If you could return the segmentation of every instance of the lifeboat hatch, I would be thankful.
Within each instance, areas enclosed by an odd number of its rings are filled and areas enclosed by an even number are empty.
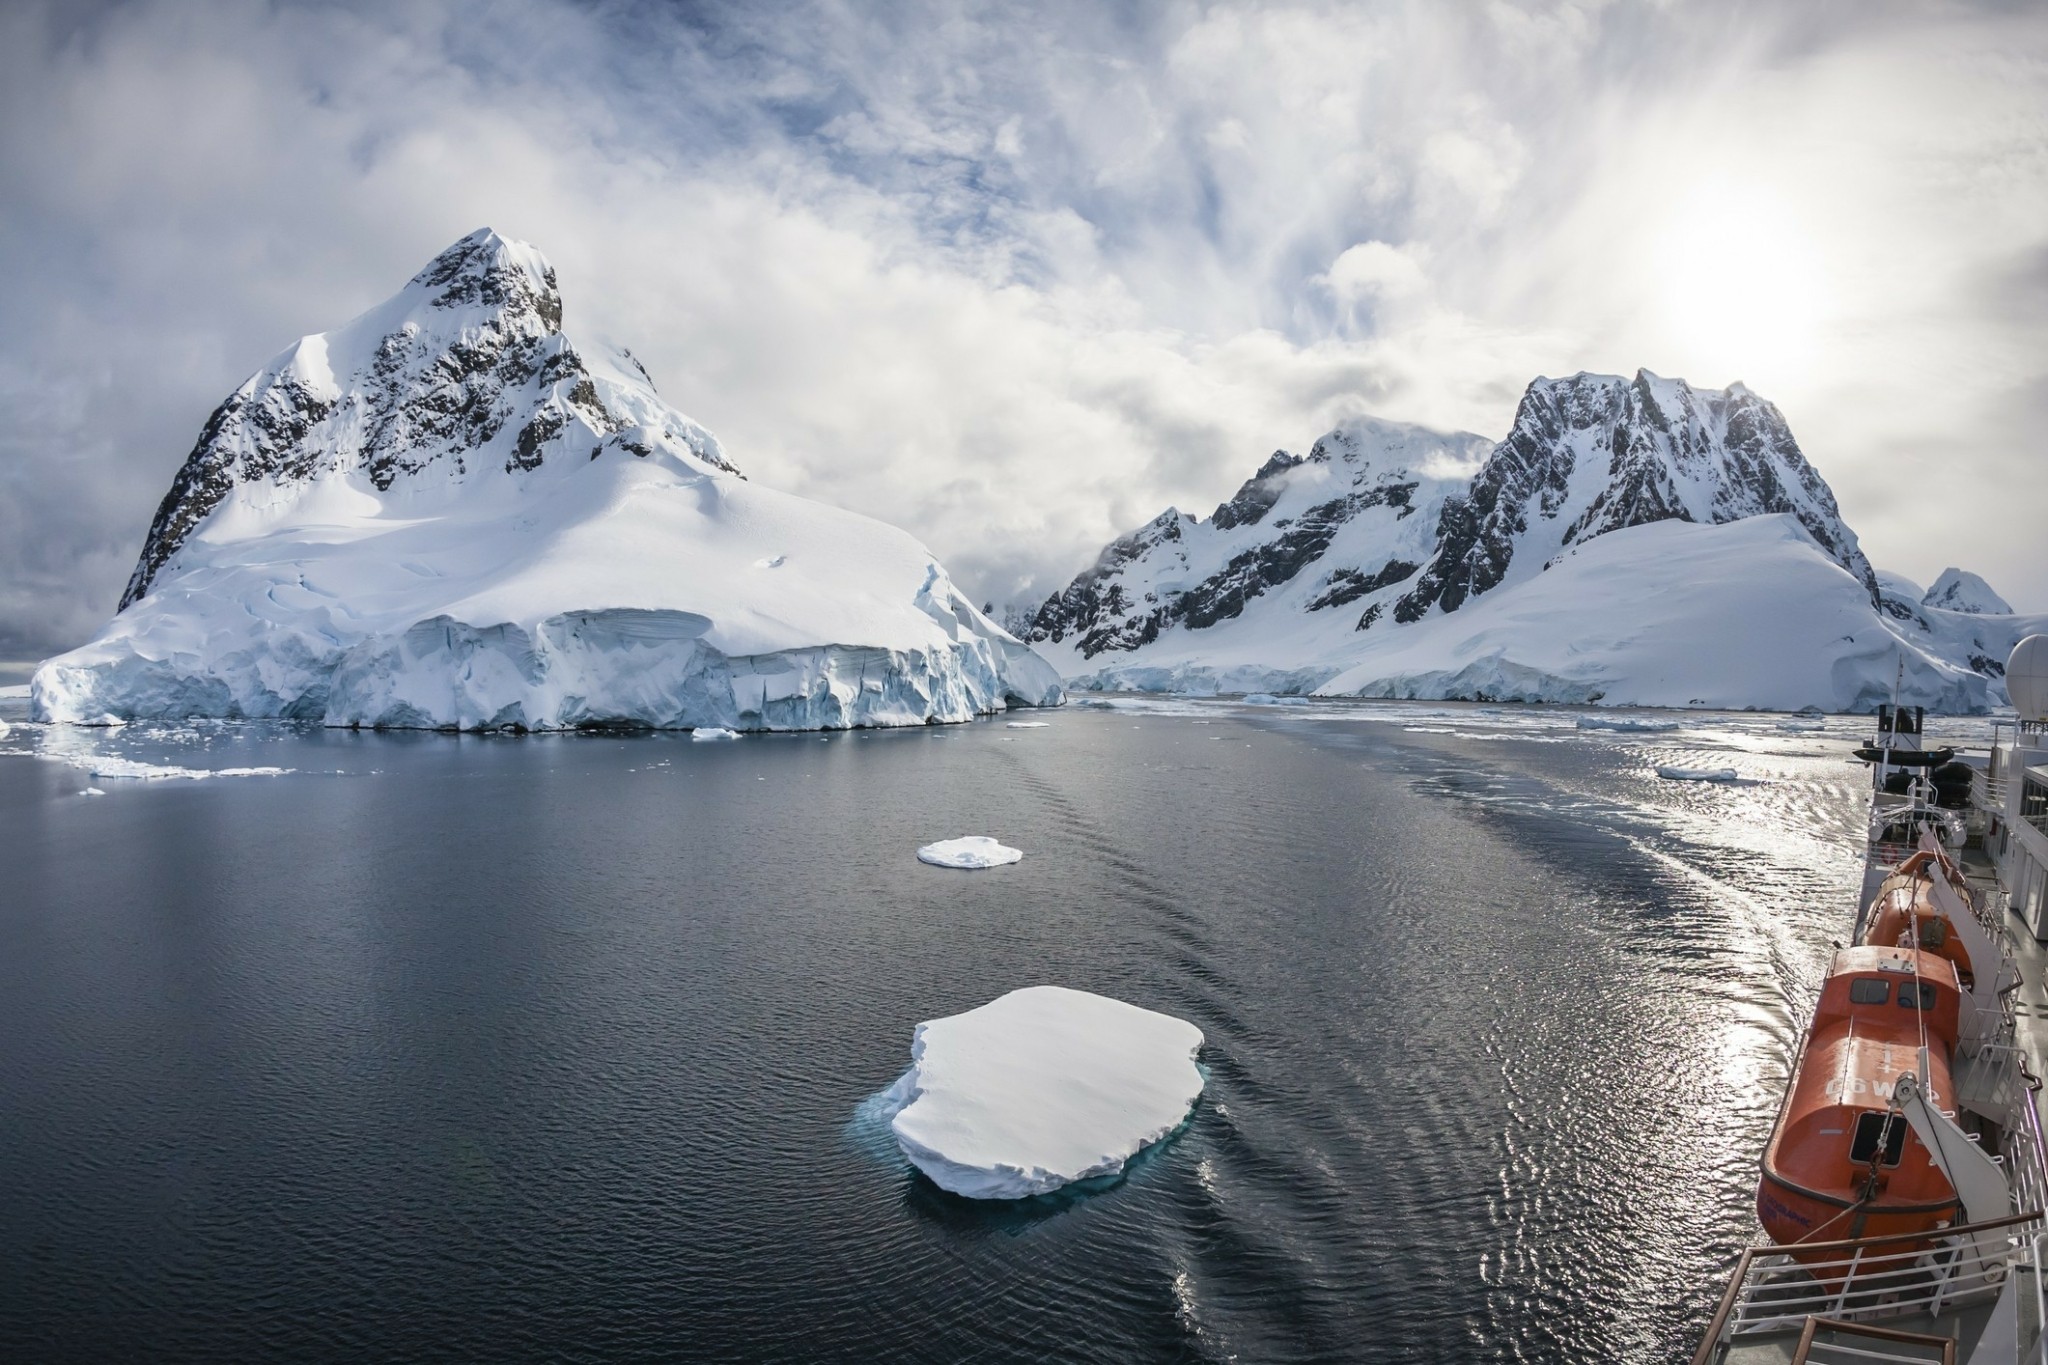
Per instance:
[[[1850,1160],[1859,1165],[1868,1165],[1882,1144],[1882,1165],[1896,1167],[1900,1162],[1909,1125],[1903,1114],[1888,1110],[1865,1112],[1858,1117],[1850,1147]]]

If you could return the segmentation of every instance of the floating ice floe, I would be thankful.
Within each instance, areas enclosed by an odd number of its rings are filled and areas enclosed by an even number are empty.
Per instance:
[[[1655,769],[1658,776],[1666,780],[1679,781],[1734,783],[1742,780],[1735,769],[1726,767],[1701,769],[1667,765],[1660,765]]]
[[[1681,728],[1680,722],[1669,720],[1630,719],[1593,716],[1583,716],[1577,719],[1577,728],[1584,730],[1600,730],[1624,732],[1659,732],[1675,730]]]
[[[78,794],[85,797],[100,797],[106,795],[105,790],[95,787],[88,787]]]
[[[982,836],[967,836],[937,842],[919,847],[916,855],[920,861],[937,866],[962,869],[981,869],[1018,862],[1023,856],[1021,850],[1003,845],[993,838]]]
[[[692,741],[710,741],[733,740],[740,738],[739,732],[726,727],[698,727],[691,732]]]
[[[167,765],[159,765],[111,756],[88,755],[84,756],[66,756],[63,760],[95,777],[103,778],[145,780],[196,780],[231,777],[266,777],[286,775],[296,770],[282,767],[237,767],[206,770]]]
[[[1184,1122],[1205,1084],[1194,1060],[1204,1034],[1184,1020],[1086,992],[1052,985],[1015,990],[978,1009],[916,1025],[911,1067],[888,1092],[891,1130],[904,1156],[942,1188],[972,1198],[1011,1199],[1043,1194],[1080,1180],[1118,1176],[1137,1152],[1169,1135]]]
[[[1023,729],[1050,728],[1049,722],[1040,721],[1006,722],[1006,729]]]

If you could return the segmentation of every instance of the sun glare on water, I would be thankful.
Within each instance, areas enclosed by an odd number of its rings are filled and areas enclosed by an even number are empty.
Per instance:
[[[1814,363],[1824,300],[1823,262],[1810,236],[1782,201],[1767,193],[1720,182],[1690,195],[1663,239],[1658,261],[1668,325],[1689,366],[1701,373],[1767,383],[1795,380]]]

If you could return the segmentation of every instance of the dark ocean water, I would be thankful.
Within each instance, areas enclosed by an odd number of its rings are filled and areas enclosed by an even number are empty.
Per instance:
[[[1129,702],[1046,713],[1051,728],[968,727],[695,743],[679,736],[482,738],[219,726],[81,732],[17,725],[0,753],[0,1360],[1671,1361],[1686,1354],[1750,1225],[1750,1186],[1797,1024],[1855,889],[1861,771],[1843,759],[1850,721],[1819,734],[1766,717],[1686,716],[1669,732],[1575,730],[1573,712],[1514,708]],[[1035,982],[1086,988],[1189,1019],[1205,1030],[1209,1086],[1189,1125],[1103,1192],[992,1207],[944,1194],[909,1169],[862,1106],[906,1067],[912,1026]],[[915,863],[918,843],[987,832],[1026,850],[1021,865],[965,874]],[[288,766],[284,777],[92,778],[98,754],[190,769]],[[1735,765],[1753,786],[1660,782],[1654,764]]]

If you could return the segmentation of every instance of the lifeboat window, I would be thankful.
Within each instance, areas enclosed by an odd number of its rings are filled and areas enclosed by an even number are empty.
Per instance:
[[[1867,1165],[1883,1141],[1883,1165],[1894,1166],[1899,1164],[1909,1124],[1904,1115],[1883,1111],[1865,1113],[1859,1116],[1852,1140],[1850,1152],[1851,1162]],[[1889,1118],[1891,1127],[1886,1132],[1886,1123]]]
[[[1849,998],[1852,1004],[1886,1004],[1889,998],[1890,983],[1880,978],[1866,977],[1853,979],[1850,984]]]
[[[1927,1010],[1935,1007],[1937,996],[1937,988],[1935,984],[1927,982],[1901,982],[1897,1004],[1902,1008]]]

